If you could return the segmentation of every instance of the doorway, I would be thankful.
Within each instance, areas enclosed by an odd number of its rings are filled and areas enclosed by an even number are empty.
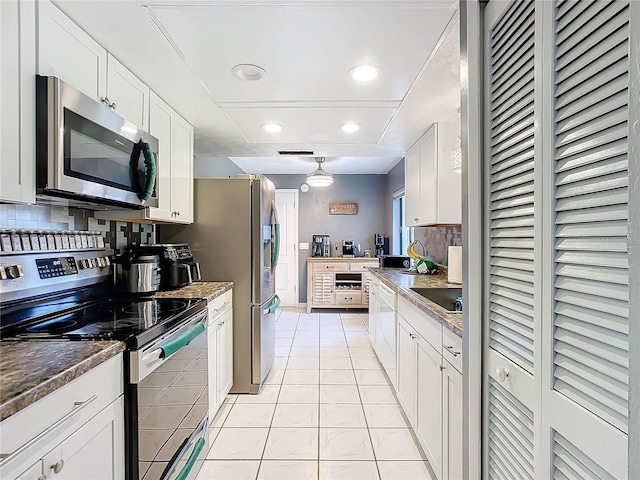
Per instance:
[[[276,292],[285,306],[299,306],[299,290],[298,285],[299,281],[298,252],[297,248],[298,240],[298,189],[277,189],[275,195],[281,238],[278,264],[276,268]]]

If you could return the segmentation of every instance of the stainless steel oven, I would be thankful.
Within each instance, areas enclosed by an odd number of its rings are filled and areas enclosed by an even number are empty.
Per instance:
[[[208,453],[208,396],[207,309],[204,309],[172,330],[137,350],[129,350],[125,358],[125,370],[128,380],[125,384],[127,447],[127,478],[153,480],[194,479]]]
[[[156,176],[158,157],[158,140],[117,114],[108,107],[89,97],[57,78],[36,76],[36,170],[38,201],[42,203],[63,203],[94,208],[98,205],[110,205],[130,208],[157,207],[159,194]],[[141,142],[146,143],[150,149],[141,149]]]

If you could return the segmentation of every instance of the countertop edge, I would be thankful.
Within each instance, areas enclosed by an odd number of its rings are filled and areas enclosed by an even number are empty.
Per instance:
[[[153,298],[203,298],[209,303],[234,288],[234,283],[230,281],[196,281],[191,284],[174,290],[169,290],[158,292],[153,295]]]
[[[437,319],[443,326],[462,338],[462,329],[448,319],[447,316],[451,315],[455,315],[462,319],[462,314],[453,314],[445,313],[441,307],[427,299],[405,287],[400,286],[394,283],[390,280],[382,275],[377,267],[368,267],[368,271],[390,288],[421,310],[428,314],[433,318]]]
[[[92,355],[77,363],[70,366],[57,374],[30,388],[22,392],[18,395],[8,400],[0,406],[0,422],[17,413],[62,387],[106,361],[124,351],[125,347],[125,342],[115,342],[114,344]]]

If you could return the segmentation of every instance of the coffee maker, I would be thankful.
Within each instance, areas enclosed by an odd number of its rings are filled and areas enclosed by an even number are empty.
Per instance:
[[[354,257],[354,247],[355,245],[353,240],[343,240],[342,245],[342,256],[345,257]]]
[[[375,253],[377,257],[381,257],[381,256],[389,254],[389,238],[382,234],[374,234]]]
[[[312,257],[330,257],[331,244],[329,235],[313,235],[312,250]]]

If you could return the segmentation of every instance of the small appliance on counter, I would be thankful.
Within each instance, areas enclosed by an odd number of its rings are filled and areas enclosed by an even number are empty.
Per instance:
[[[330,257],[331,244],[329,235],[313,235],[312,252],[312,257]]]
[[[176,289],[190,284],[194,281],[201,280],[200,264],[195,262],[190,248],[188,244],[183,243],[181,244],[153,244],[141,245],[135,249],[136,253],[147,255],[158,255],[160,263],[160,290],[166,290]]]
[[[380,267],[403,268],[410,268],[410,257],[401,255],[385,255],[380,257]]]
[[[140,255],[136,254],[132,251],[128,251],[123,254],[114,258],[113,261],[114,266],[113,271],[114,286],[116,291],[134,294],[143,294],[152,293],[158,291],[160,286],[161,281],[160,270],[160,258],[156,255]]]
[[[374,234],[375,255],[378,257],[382,257],[384,255],[389,255],[389,238],[383,234],[379,233]]]
[[[345,257],[354,257],[354,250],[355,244],[353,240],[343,240],[342,243],[342,256]]]

